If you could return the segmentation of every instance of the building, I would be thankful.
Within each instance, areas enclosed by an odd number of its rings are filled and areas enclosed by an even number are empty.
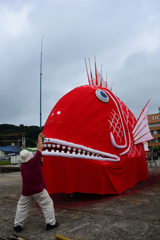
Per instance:
[[[4,157],[5,155],[5,154],[0,148],[0,157]]]
[[[148,147],[151,147],[160,146],[160,112],[158,113],[147,115],[148,119],[149,127],[151,133],[154,139],[148,142]]]
[[[21,148],[17,148],[12,146],[0,146],[0,151],[7,155],[8,154],[15,154],[15,155],[20,153]]]

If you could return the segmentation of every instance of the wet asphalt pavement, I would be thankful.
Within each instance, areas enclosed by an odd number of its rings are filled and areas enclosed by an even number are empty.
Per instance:
[[[41,211],[38,205],[34,201],[33,203],[24,228],[20,234],[15,233],[22,238],[30,240],[34,239],[39,240],[55,240],[57,234],[72,240],[127,240],[134,239],[138,240],[142,239],[147,240],[160,240],[160,167],[153,166],[149,168],[150,179],[146,181],[138,183],[135,187],[126,191],[119,195],[80,194],[80,193],[71,195],[62,193],[58,194],[52,194],[51,196],[54,202],[56,217],[56,219],[59,223],[59,227],[48,231],[45,230],[45,222]],[[0,238],[7,238],[14,233],[13,225],[17,202],[19,199],[21,192],[21,177],[20,172],[2,173],[1,171],[0,176]]]

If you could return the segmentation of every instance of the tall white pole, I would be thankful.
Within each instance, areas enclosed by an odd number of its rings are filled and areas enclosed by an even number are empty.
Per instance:
[[[41,45],[41,49],[40,64],[40,131],[42,128],[42,95],[41,97],[42,93],[42,85],[41,87],[42,83],[42,53],[43,39],[44,35],[42,36]]]

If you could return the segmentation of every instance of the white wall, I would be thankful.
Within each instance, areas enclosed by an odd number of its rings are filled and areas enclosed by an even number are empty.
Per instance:
[[[0,156],[5,156],[5,153],[0,150]]]

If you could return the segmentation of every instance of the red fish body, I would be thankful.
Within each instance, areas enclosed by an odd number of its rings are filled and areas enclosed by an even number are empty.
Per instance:
[[[148,171],[143,143],[139,142],[136,143],[135,139],[143,130],[137,132],[135,128],[137,122],[134,115],[121,100],[117,97],[108,89],[104,87],[95,85],[86,85],[75,88],[60,99],[52,110],[45,124],[43,132],[45,139],[43,146],[43,154],[44,158],[43,171],[45,180],[49,193],[60,192],[70,193],[75,192],[81,192],[107,194],[115,194],[120,193],[131,187],[135,186],[137,182],[146,180],[149,176]]]

